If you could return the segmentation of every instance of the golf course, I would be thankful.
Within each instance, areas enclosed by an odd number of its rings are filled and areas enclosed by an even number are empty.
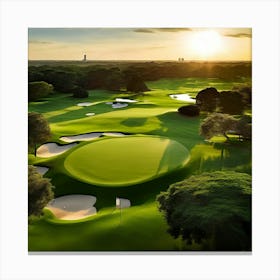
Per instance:
[[[185,105],[194,104],[197,93],[206,88],[213,87],[219,91],[228,91],[252,82],[249,77],[228,80],[216,78],[189,77],[187,78],[165,78],[144,82],[150,90],[140,93],[100,89],[88,90],[88,98],[74,98],[68,93],[56,93],[28,103],[28,111],[42,114],[49,124],[51,135],[49,140],[36,146],[36,152],[29,148],[28,163],[38,168],[44,178],[49,178],[53,186],[54,198],[43,210],[43,215],[33,219],[29,225],[28,242],[29,251],[154,251],[201,250],[201,245],[194,242],[188,246],[181,238],[174,239],[167,231],[168,226],[163,214],[159,210],[156,198],[160,193],[167,190],[170,185],[188,178],[192,175],[198,175],[204,172],[225,171],[235,171],[251,174],[251,141],[238,141],[236,134],[229,135],[230,142],[223,135],[215,136],[206,141],[199,133],[201,123],[207,116],[207,112],[202,112],[197,116],[190,117],[179,114],[178,109]]]

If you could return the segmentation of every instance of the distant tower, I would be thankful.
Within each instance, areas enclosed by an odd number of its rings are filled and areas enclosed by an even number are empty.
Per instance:
[[[84,54],[84,56],[83,61],[86,62],[86,54]]]

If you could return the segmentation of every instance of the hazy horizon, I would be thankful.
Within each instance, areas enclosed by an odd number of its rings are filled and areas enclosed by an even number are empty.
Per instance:
[[[29,42],[28,60],[65,60],[79,61],[83,59],[83,55],[86,54],[89,61],[141,61],[176,61],[180,57],[187,61],[251,61],[251,39],[252,33],[250,28],[142,28],[29,28]]]

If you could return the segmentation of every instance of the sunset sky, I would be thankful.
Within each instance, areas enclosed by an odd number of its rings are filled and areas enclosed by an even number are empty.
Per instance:
[[[227,61],[242,60],[251,61],[251,28],[144,28],[140,28],[29,28],[29,60],[82,60],[84,54],[86,54],[88,60],[177,60],[180,56],[186,60],[218,60]]]

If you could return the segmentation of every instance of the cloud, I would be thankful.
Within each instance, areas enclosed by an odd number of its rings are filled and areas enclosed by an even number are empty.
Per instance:
[[[190,28],[153,28],[157,31],[162,32],[179,32],[186,31],[184,32],[188,31],[192,31],[192,29]]]
[[[144,33],[148,33],[165,32],[173,32],[192,31],[192,29],[190,28],[138,28],[133,30],[135,32]]]
[[[237,33],[235,34],[225,34],[224,36],[228,37],[241,38],[251,38],[252,36],[252,34],[248,33]]]
[[[149,28],[138,28],[133,30],[134,32],[143,33],[154,33],[153,29]]]
[[[53,42],[45,41],[31,40],[28,42],[31,44],[41,44],[42,45],[53,44]]]

